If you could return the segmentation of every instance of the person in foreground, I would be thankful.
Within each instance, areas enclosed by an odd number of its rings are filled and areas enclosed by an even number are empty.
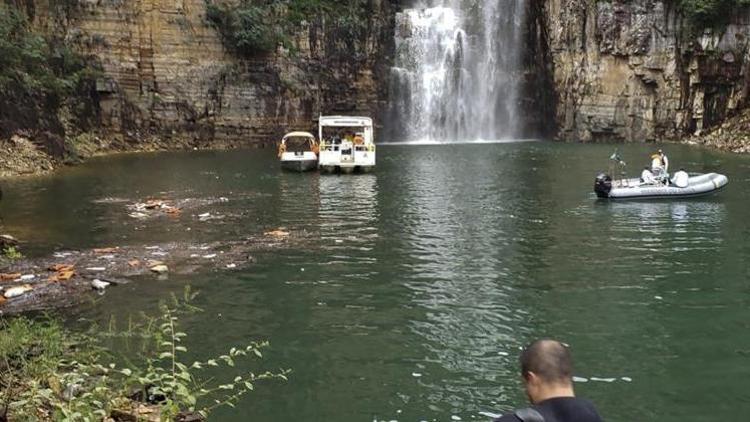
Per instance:
[[[602,420],[592,403],[587,400],[575,397],[572,379],[572,359],[568,348],[559,342],[554,340],[543,339],[535,341],[525,348],[520,356],[521,370],[525,389],[532,406],[498,418],[494,422],[601,422]]]

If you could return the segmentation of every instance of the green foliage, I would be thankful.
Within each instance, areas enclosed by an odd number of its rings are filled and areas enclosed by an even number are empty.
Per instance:
[[[96,72],[89,67],[85,59],[65,45],[63,41],[52,37],[45,37],[32,31],[24,14],[15,7],[0,3],[0,91],[5,93],[13,91],[22,95],[44,95],[56,100],[73,92],[77,89],[82,80],[91,78]]]
[[[238,6],[232,6],[225,4],[207,4],[207,20],[219,30],[226,46],[232,50],[242,55],[253,55],[253,54],[272,51],[282,40],[282,34],[277,30],[277,26],[273,24],[272,17],[267,8],[244,3]]]
[[[22,255],[15,246],[9,246],[5,248],[4,248],[2,252],[2,254],[6,259],[11,260],[15,260],[23,258],[23,253]]]
[[[189,349],[183,344],[188,334],[179,330],[180,315],[199,311],[189,303],[196,296],[186,289],[184,297],[160,306],[160,315],[155,318],[144,316],[137,322],[130,320],[126,331],[118,332],[113,322],[108,330],[94,329],[87,335],[73,333],[54,320],[35,320],[19,318],[3,322],[0,334],[0,407],[7,406],[10,420],[102,420],[108,418],[114,410],[125,411],[134,407],[134,400],[157,411],[162,420],[174,420],[179,413],[196,412],[206,417],[219,406],[233,407],[244,395],[254,390],[257,382],[272,379],[286,379],[287,371],[254,373],[250,372],[238,373],[232,378],[220,380],[201,375],[203,371],[217,367],[234,367],[237,359],[262,358],[262,349],[268,346],[268,342],[252,342],[241,348],[232,347],[226,354],[203,361],[186,361],[183,357]],[[139,356],[143,356],[142,360],[121,365],[103,362],[113,360],[99,344],[104,341],[124,338],[142,340]],[[133,396],[133,387],[141,392]]]
[[[279,46],[293,49],[292,40],[304,23],[318,22],[338,38],[350,41],[359,38],[365,34],[368,17],[367,12],[368,0],[358,0],[343,2],[332,0],[291,0],[273,1],[243,0],[236,4],[207,1],[207,20],[220,32],[225,45],[229,50],[244,56],[250,56],[274,51]]]
[[[737,7],[750,5],[750,0],[678,0],[678,4],[683,13],[695,24],[700,26],[707,27],[712,26],[726,22]]]

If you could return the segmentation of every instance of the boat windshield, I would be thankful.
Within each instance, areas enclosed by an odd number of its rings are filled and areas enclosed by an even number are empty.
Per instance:
[[[315,137],[311,134],[302,132],[296,132],[285,135],[282,141],[282,145],[285,151],[292,152],[304,152],[313,150],[316,145]]]

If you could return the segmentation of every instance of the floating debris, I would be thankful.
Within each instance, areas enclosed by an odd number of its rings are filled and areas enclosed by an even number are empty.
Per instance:
[[[162,264],[158,264],[150,267],[150,271],[151,271],[155,273],[162,274],[166,273],[170,270],[169,269],[166,265]]]
[[[47,281],[54,282],[67,281],[76,276],[75,266],[70,264],[54,264],[47,269],[55,273],[55,274],[49,276]]]
[[[119,247],[108,247],[104,248],[95,248],[92,250],[94,254],[113,254],[118,252],[119,251]]]
[[[138,202],[127,205],[128,210],[131,211],[128,215],[133,218],[141,219],[158,215],[177,216],[181,214],[182,208],[174,205],[172,201],[161,199],[150,199],[143,202]]]
[[[95,279],[91,282],[91,286],[96,290],[102,291],[106,289],[110,284],[109,282],[100,280],[99,279]]]
[[[278,238],[285,238],[289,236],[289,232],[285,231],[281,229],[277,229],[275,230],[269,231],[264,233],[265,237],[266,236]]]
[[[23,274],[19,273],[0,273],[0,281],[14,281],[21,278]]]
[[[19,286],[11,287],[4,291],[3,296],[8,299],[20,296],[34,289],[30,285],[26,284]]]

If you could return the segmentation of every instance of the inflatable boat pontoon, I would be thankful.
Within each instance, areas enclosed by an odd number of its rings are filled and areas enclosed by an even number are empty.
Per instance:
[[[620,200],[633,199],[686,198],[710,194],[718,191],[728,184],[728,179],[725,175],[714,173],[695,175],[690,176],[686,187],[678,187],[672,184],[667,185],[661,184],[643,184],[639,178],[614,180],[607,174],[601,173],[595,178],[594,191],[599,198],[604,198]]]

